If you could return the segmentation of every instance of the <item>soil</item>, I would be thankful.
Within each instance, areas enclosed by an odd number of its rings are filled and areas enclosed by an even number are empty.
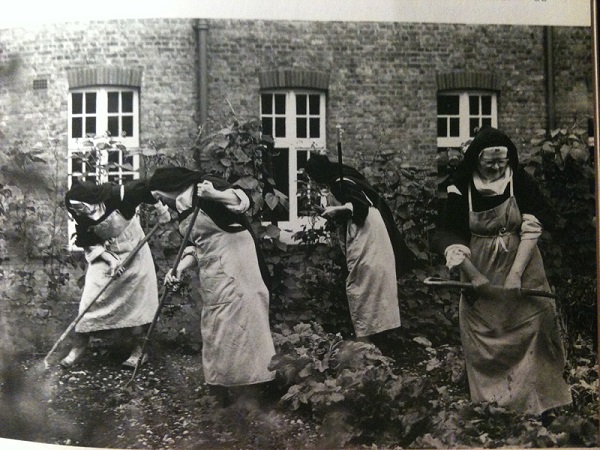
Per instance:
[[[306,424],[289,410],[283,410],[277,406],[276,400],[280,395],[274,386],[267,390],[260,405],[238,403],[222,407],[203,380],[201,358],[199,354],[186,354],[174,349],[163,349],[158,356],[155,352],[140,369],[134,381],[128,384],[133,372],[120,366],[128,356],[100,348],[89,350],[75,367],[66,370],[55,364],[45,370],[42,357],[21,359],[2,366],[2,399],[4,404],[0,416],[0,437],[62,445],[101,448],[199,449],[240,448],[273,449],[320,447],[319,442],[322,438],[314,425]]]

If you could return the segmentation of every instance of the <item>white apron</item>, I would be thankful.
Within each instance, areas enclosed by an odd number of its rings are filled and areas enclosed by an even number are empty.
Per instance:
[[[460,302],[459,313],[461,336],[464,351],[471,397],[474,402],[485,401],[494,402],[522,413],[541,414],[543,411],[572,402],[570,391],[562,376],[565,363],[565,357],[558,327],[554,300],[546,297],[523,296],[519,300],[478,298],[472,306],[463,297]],[[522,219],[510,182],[511,197],[495,208],[480,212],[473,212],[470,189],[469,197],[472,261],[479,271],[489,279],[492,284],[502,286],[512,266],[520,240],[519,235]],[[539,250],[536,246],[522,277],[522,288],[550,291]]]
[[[268,366],[275,352],[269,324],[269,293],[260,274],[255,243],[250,233],[246,230],[235,233],[226,232],[217,226],[201,209],[191,232],[190,239],[195,245],[193,251],[198,262],[201,298],[203,302],[201,320],[203,369],[206,382],[211,385],[232,386],[255,384],[275,379],[275,372],[269,371]],[[181,222],[180,231],[185,234],[192,216]]]
[[[371,205],[364,224],[360,227],[349,220],[346,226],[346,256],[349,273],[346,282],[346,288],[350,312],[356,336],[361,337],[372,335],[401,326],[398,296],[398,291],[395,266],[395,259],[390,239],[384,222],[378,209]]]
[[[138,252],[121,276],[113,281],[76,326],[75,330],[80,333],[139,326],[151,323],[158,306],[158,294],[156,274],[153,259],[147,242]],[[137,216],[128,221],[117,211],[114,211],[101,223],[93,227],[94,233],[106,240],[105,249],[117,256],[122,263],[132,250],[145,236]],[[88,265],[85,277],[85,283],[79,308],[80,314],[110,280],[109,265],[101,258],[97,258]]]

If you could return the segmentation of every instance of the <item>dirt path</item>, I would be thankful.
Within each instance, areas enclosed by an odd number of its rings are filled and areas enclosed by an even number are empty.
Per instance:
[[[159,358],[154,357],[140,370],[133,389],[124,388],[132,373],[120,367],[123,358],[97,351],[88,355],[80,365],[70,370],[65,370],[57,366],[45,371],[39,370],[41,358],[24,360],[5,371],[4,394],[11,392],[9,397],[3,396],[3,403],[8,402],[12,412],[0,414],[5,431],[3,437],[55,444],[105,448],[198,449],[235,448],[278,449],[315,447],[320,437],[314,426],[307,425],[288,411],[283,411],[272,404],[255,411],[233,406],[226,408],[218,407],[203,381],[200,356],[167,352]]]

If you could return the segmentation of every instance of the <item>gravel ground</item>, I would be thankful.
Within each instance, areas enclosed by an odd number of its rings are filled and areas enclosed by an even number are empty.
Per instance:
[[[155,354],[140,370],[134,382],[126,386],[133,371],[121,368],[121,363],[127,356],[112,354],[104,350],[89,351],[80,364],[68,370],[55,366],[45,370],[42,364],[43,357],[21,359],[2,366],[2,411],[0,415],[0,437],[62,445],[103,448],[200,449],[274,449],[322,447],[318,444],[322,437],[314,425],[306,424],[291,412],[278,407],[274,400],[252,410],[240,404],[222,408],[209,393],[203,379],[200,354],[180,354],[175,350],[163,350],[159,357]]]

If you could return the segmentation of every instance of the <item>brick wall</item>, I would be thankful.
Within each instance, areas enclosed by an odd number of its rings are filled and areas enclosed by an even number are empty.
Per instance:
[[[165,140],[169,147],[178,148],[188,144],[195,131],[195,51],[193,30],[189,20],[124,20],[100,22],[57,24],[21,29],[0,30],[0,62],[3,72],[0,94],[0,126],[5,139],[20,137],[33,142],[44,136],[39,131],[46,124],[52,133],[67,133],[67,71],[76,68],[109,65],[140,68],[143,72],[140,108],[140,119],[142,143],[150,139]],[[48,79],[48,90],[32,90],[35,79]]]
[[[345,149],[348,153],[381,151],[398,153],[402,161],[426,166],[432,165],[436,150],[436,74],[459,71],[492,72],[500,75],[499,124],[526,152],[534,130],[546,127],[543,27],[384,23],[231,21],[209,21],[210,111],[217,120],[225,120],[228,114],[227,98],[231,99],[237,114],[258,115],[258,72],[262,70],[289,69],[309,69],[331,73],[328,95],[328,143],[333,146],[336,123],[342,123],[346,131]],[[575,112],[583,116],[592,115],[591,31],[585,28],[562,28],[555,32],[556,86],[559,125],[567,122]],[[573,102],[573,92],[579,96]]]
[[[459,71],[492,72],[500,76],[499,123],[525,150],[534,129],[545,127],[545,95],[542,27],[438,24],[221,20],[208,20],[209,121],[220,126],[231,122],[231,107],[241,119],[258,115],[259,93],[258,75],[260,71],[282,69],[307,69],[329,73],[328,110],[328,143],[333,146],[336,125],[341,122],[345,129],[345,148],[348,153],[397,152],[403,162],[427,166],[434,165],[436,134],[436,74]],[[73,68],[112,64],[140,68],[143,72],[141,92],[141,143],[151,139],[165,142],[169,148],[180,149],[187,148],[195,132],[196,79],[193,19],[155,19],[45,25],[26,29],[0,30],[0,63],[2,67],[2,84],[0,88],[0,128],[4,142],[18,137],[30,141],[42,139],[44,125],[54,134],[67,131],[67,92],[66,71]],[[556,88],[559,125],[570,122],[574,116],[592,115],[592,93],[591,32],[589,28],[555,28]],[[48,79],[48,90],[32,90],[34,79]]]

